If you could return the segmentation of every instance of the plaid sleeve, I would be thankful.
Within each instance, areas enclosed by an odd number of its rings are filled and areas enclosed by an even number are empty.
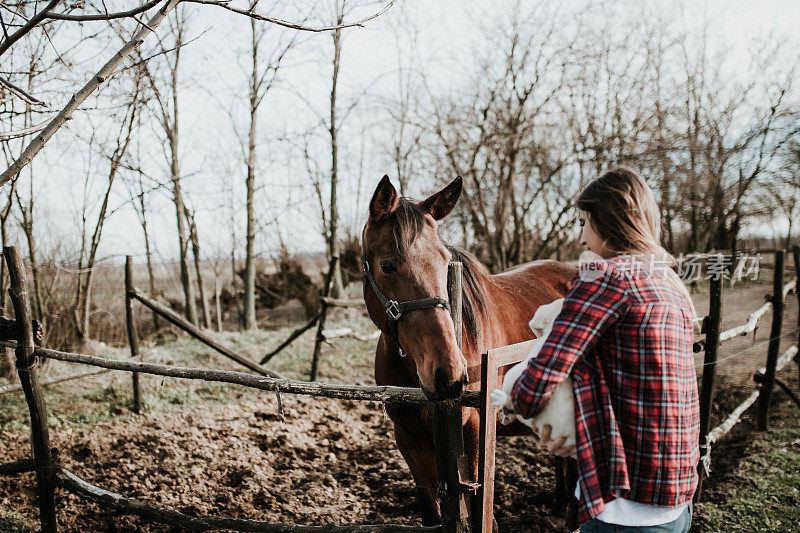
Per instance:
[[[582,275],[576,278],[565,298],[562,310],[555,320],[552,330],[537,356],[530,360],[527,367],[513,387],[511,397],[515,411],[525,418],[530,418],[543,409],[555,386],[567,378],[577,358],[594,346],[604,331],[622,315],[621,308],[626,299],[626,289],[621,277],[615,275],[615,266],[605,261],[588,264],[588,270],[582,269]]]

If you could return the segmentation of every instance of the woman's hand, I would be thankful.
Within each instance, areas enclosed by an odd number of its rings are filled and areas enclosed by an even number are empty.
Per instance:
[[[552,426],[549,424],[545,424],[541,432],[537,426],[533,423],[532,427],[533,431],[539,436],[542,444],[552,453],[558,456],[565,457],[576,455],[576,446],[571,446],[565,447],[564,444],[568,437],[564,436],[554,439],[551,438]]]

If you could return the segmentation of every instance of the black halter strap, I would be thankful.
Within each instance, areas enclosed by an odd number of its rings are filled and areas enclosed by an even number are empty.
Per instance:
[[[378,299],[385,309],[387,318],[387,324],[388,334],[392,336],[398,347],[400,356],[403,357],[407,354],[402,348],[399,341],[397,323],[402,317],[406,313],[410,311],[431,308],[450,308],[449,302],[443,298],[434,297],[400,302],[387,298],[378,288],[368,262],[366,260],[363,262],[364,272],[364,292],[366,295],[366,282],[368,281],[373,291]]]

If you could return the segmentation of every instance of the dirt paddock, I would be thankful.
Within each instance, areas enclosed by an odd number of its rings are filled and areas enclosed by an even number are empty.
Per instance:
[[[216,515],[308,524],[332,522],[418,524],[413,484],[392,438],[392,425],[379,403],[281,396],[285,421],[281,421],[275,398],[264,395],[263,401],[203,407],[184,413],[150,413],[137,418],[57,431],[53,439],[63,465],[93,483],[128,496],[170,507],[191,515]],[[503,531],[530,531],[530,524],[538,524],[544,532],[558,529],[563,520],[553,516],[550,493],[554,482],[550,459],[527,438],[504,439],[500,444],[497,500],[499,520]],[[60,526],[66,531],[169,531],[168,527],[128,516],[116,516],[60,490],[58,513]],[[28,474],[2,480],[0,503],[7,508],[18,509],[31,521],[35,520],[34,475]],[[5,462],[23,455],[28,446],[28,436],[19,433],[6,441],[0,459]]]

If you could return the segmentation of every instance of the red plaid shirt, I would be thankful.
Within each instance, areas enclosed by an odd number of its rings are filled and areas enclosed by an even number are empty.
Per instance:
[[[693,309],[683,293],[664,276],[651,272],[647,265],[626,255],[591,264],[598,276],[576,276],[550,334],[537,357],[533,358],[513,388],[511,396],[515,410],[526,418],[542,410],[557,384],[572,375],[575,398],[577,463],[580,479],[579,522],[584,523],[601,512],[606,502],[620,496],[644,504],[675,507],[691,499],[698,483],[697,466],[699,458],[699,407],[696,376],[692,351],[693,331]]]

